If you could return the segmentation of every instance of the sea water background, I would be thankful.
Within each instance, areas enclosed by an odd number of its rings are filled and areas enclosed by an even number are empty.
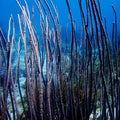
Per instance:
[[[20,12],[19,6],[17,5],[16,0],[0,0],[0,26],[4,31],[7,35],[8,25],[9,18],[11,14],[13,15],[16,28],[16,31],[19,31],[18,22],[17,14],[21,13]],[[102,16],[106,18],[107,22],[107,26],[110,33],[112,29],[112,24],[114,20],[114,14],[112,8],[112,4],[115,8],[117,13],[118,19],[118,28],[120,28],[120,0],[100,0],[102,13]],[[56,7],[58,11],[61,25],[61,28],[65,28],[67,23],[68,23],[70,19],[69,18],[68,12],[65,0],[52,0]],[[73,17],[75,20],[77,25],[77,29],[81,29],[81,19],[79,10],[78,1],[79,0],[69,0],[72,13]],[[35,17],[34,24],[37,30],[39,31],[40,26],[36,23],[39,23],[39,19],[40,20],[38,11],[35,7]],[[27,0],[29,6],[30,12],[32,8],[32,6],[36,6],[34,3],[34,0]],[[84,4],[85,0],[83,0],[83,4],[84,8],[82,9],[85,9],[85,5]],[[19,1],[24,1],[22,0],[21,0]]]

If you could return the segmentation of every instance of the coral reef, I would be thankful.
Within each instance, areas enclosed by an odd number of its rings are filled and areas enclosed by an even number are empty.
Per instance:
[[[76,27],[77,27],[73,17],[69,2],[69,0],[66,0],[66,4],[70,18],[69,31],[70,34],[68,38],[68,29],[66,25],[66,40],[64,43],[61,36],[62,31],[57,10],[52,0],[34,0],[35,3],[40,16],[40,35],[34,25],[34,16],[35,18],[34,7],[33,7],[31,12],[26,0],[24,0],[24,4],[20,3],[19,0],[16,0],[21,12],[18,15],[19,28],[20,36],[15,30],[14,19],[12,15],[9,20],[8,34],[7,39],[0,28],[0,120],[70,120],[94,120],[98,119],[105,120],[109,119],[112,120],[118,120],[120,117],[120,65],[120,52],[119,45],[120,38],[118,33],[117,16],[114,6],[112,7],[115,18],[112,28],[112,37],[109,37],[106,24],[103,19],[99,1],[91,0],[85,0],[86,9],[84,12],[82,1],[78,0],[80,15],[82,22],[82,29],[78,38]]]

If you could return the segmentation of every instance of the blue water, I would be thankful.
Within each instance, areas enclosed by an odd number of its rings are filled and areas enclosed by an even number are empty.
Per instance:
[[[15,0],[0,0],[0,26],[6,33],[8,28],[8,23],[10,15],[12,14],[14,18],[15,24],[17,27],[18,25],[18,21],[17,14],[19,14],[20,10]],[[115,8],[117,13],[118,19],[118,26],[120,26],[120,12],[119,14],[120,8],[120,0],[100,0],[102,13],[102,16],[106,18],[107,22],[108,29],[111,30],[112,23],[114,20],[114,14],[111,6],[113,5]],[[67,8],[65,0],[52,0],[56,7],[59,14],[59,17],[61,25],[62,28],[66,27],[66,25],[69,21],[69,17]],[[70,1],[70,5],[73,17],[75,19],[78,29],[81,25],[81,21],[79,9],[78,2],[78,0],[68,0]],[[39,23],[39,14],[37,10],[37,8],[35,8],[35,24],[36,27],[39,31],[39,27],[37,23]],[[34,0],[27,0],[27,1],[29,5],[29,9],[31,10],[33,5],[34,7],[36,6],[33,1]],[[85,9],[85,6],[83,1],[83,4],[84,8],[82,9]],[[18,28],[18,26],[16,30],[20,29]],[[24,0],[19,0],[22,1]]]

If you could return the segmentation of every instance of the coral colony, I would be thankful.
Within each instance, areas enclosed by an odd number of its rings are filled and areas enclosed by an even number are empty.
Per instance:
[[[35,12],[34,7],[31,9],[26,0],[22,3],[18,0],[16,0],[20,12],[18,15],[19,33],[16,33],[16,27],[14,23],[14,18],[11,14],[9,21],[7,38],[0,27],[0,120],[119,120],[120,118],[120,47],[119,45],[120,37],[118,33],[118,23],[117,14],[114,6],[112,6],[114,18],[112,26],[112,35],[110,36],[107,28],[106,19],[102,18],[102,13],[100,5],[100,1],[90,0],[85,0],[85,4],[84,6],[81,0],[78,0],[81,21],[83,22],[80,28],[79,35],[76,29],[76,23],[74,19],[70,5],[69,0],[66,0],[66,4],[69,17],[69,30],[66,25],[66,32],[64,38],[64,43],[61,35],[62,31],[59,19],[59,14],[52,0],[34,0],[38,12],[40,17],[39,25],[40,35],[34,25]],[[86,9],[82,9],[85,5]]]

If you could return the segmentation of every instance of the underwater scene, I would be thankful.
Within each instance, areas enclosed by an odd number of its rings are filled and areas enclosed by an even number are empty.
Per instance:
[[[120,1],[118,0],[0,0],[0,120],[120,120]]]

